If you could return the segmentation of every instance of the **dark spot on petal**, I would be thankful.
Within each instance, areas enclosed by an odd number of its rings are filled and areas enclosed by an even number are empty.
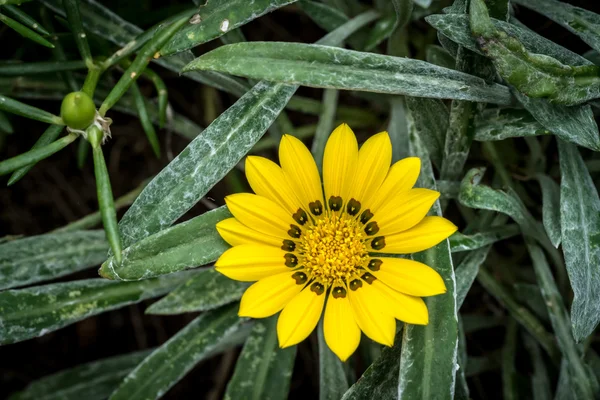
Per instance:
[[[296,267],[298,263],[298,259],[296,255],[289,253],[287,253],[284,255],[285,261],[286,259],[285,264],[286,266],[292,268]]]
[[[300,238],[300,237],[302,233],[301,229],[297,226],[293,224],[290,224],[290,228],[287,233],[292,237],[295,238]]]
[[[356,200],[352,198],[348,203],[347,206],[347,211],[349,215],[353,216],[357,215],[361,208],[361,203]]]
[[[330,210],[335,211],[339,211],[341,208],[343,204],[342,198],[339,196],[331,196],[328,202]]]
[[[303,272],[298,271],[293,274],[292,277],[296,282],[297,285],[305,284],[307,280],[307,275]]]
[[[382,263],[383,263],[382,260],[376,259],[372,259],[369,261],[368,268],[372,271],[377,271],[379,270]]]
[[[351,290],[355,291],[359,288],[362,287],[362,281],[358,279],[355,279],[350,282],[349,286]]]
[[[384,248],[386,244],[385,242],[385,238],[384,236],[380,236],[375,238],[374,238],[371,243],[371,247],[375,250],[380,250]]]
[[[376,221],[372,221],[367,224],[364,230],[366,234],[370,236],[375,234],[380,230]]]
[[[339,286],[332,289],[332,296],[335,298],[345,298],[347,294],[346,288]]]
[[[368,272],[366,272],[360,277],[368,283],[371,284],[377,279],[376,277]]]
[[[323,211],[323,207],[322,203],[318,200],[317,201],[309,203],[309,208],[312,214],[316,216],[317,216],[321,215]]]
[[[366,210],[364,210],[360,217],[360,219],[361,223],[365,224],[375,215],[368,209]]]
[[[323,284],[316,282],[315,282],[310,286],[310,290],[318,295],[319,295],[323,294],[325,289]]]
[[[283,240],[283,244],[281,247],[282,250],[289,251],[294,251],[296,247],[296,243],[290,240]]]
[[[301,225],[303,225],[308,221],[308,217],[306,213],[303,209],[299,208],[296,213],[295,213],[292,215],[293,219]]]

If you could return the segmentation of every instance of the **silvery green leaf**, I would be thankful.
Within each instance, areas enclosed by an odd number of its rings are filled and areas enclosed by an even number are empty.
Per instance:
[[[160,300],[152,304],[146,311],[147,314],[179,314],[189,312],[207,311],[235,301],[239,300],[249,284],[245,282],[236,281],[226,277],[212,268],[207,268],[198,271],[198,273],[176,289]]]
[[[559,140],[559,149],[561,176],[560,199],[560,221],[562,236],[562,246],[570,282],[574,293],[574,297],[571,309],[571,318],[573,334],[577,342],[582,341],[592,333],[600,321],[600,200],[593,181],[577,148],[572,145]]]
[[[452,252],[470,251],[484,247],[495,242],[509,238],[519,234],[520,232],[518,225],[510,224],[491,228],[485,231],[467,235],[457,232],[452,235],[449,239],[450,247]]]
[[[516,137],[524,137],[546,135],[551,135],[552,133],[535,120],[528,111],[506,108],[489,108],[477,114],[475,118],[475,140],[480,141],[496,141]]]
[[[274,42],[248,42],[222,46],[199,57],[185,67],[183,71],[209,70],[229,73],[235,75],[278,82],[323,88],[331,88],[424,97],[460,99],[501,104],[510,104],[511,97],[506,87],[495,83],[489,83],[480,78],[417,60],[356,51],[314,44]]]
[[[159,278],[135,282],[114,282],[103,279],[91,279],[60,283],[55,283],[23,289],[0,291],[0,344],[9,344],[40,336],[91,316],[139,302],[146,299],[163,295],[187,280],[192,275],[188,272],[164,276]]]
[[[339,400],[349,388],[348,382],[344,365],[336,355],[331,350],[326,343],[324,334],[323,319],[319,322],[318,329],[319,371],[319,400]]]
[[[561,242],[560,208],[560,187],[553,179],[546,175],[542,174],[538,174],[536,177],[541,186],[543,203],[542,204],[542,208],[543,224],[547,234],[553,245],[558,248]]]
[[[460,309],[479,271],[480,266],[484,263],[488,255],[491,246],[486,246],[469,253],[460,263],[456,268],[456,282],[457,308]]]
[[[410,111],[412,127],[417,133],[426,146],[428,154],[432,161],[437,167],[441,166],[443,156],[445,136],[449,125],[449,111],[444,102],[438,99],[432,99],[417,97],[406,97],[405,100],[406,105]]]
[[[0,245],[0,290],[52,279],[97,265],[106,259],[108,245],[103,231],[76,231],[65,233],[53,233],[29,237],[8,242]]]
[[[284,400],[288,398],[289,387],[293,369],[297,346],[281,349],[278,344],[277,331],[277,315],[272,317],[255,321],[252,331],[247,339],[237,361],[233,375],[229,381],[224,397],[225,400],[245,399],[250,400]]]
[[[246,338],[252,325],[244,322],[237,315],[237,305],[231,305],[215,310],[201,314],[142,361],[125,379],[109,398],[113,400],[139,400],[156,399],[163,396],[167,391],[181,379],[199,362],[226,349],[236,346]]]

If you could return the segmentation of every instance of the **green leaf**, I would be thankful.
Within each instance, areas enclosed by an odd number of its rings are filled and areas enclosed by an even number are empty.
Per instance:
[[[247,338],[239,357],[232,377],[229,381],[224,398],[226,400],[246,399],[251,400],[268,400],[287,399],[296,353],[296,346],[280,349],[278,343],[276,326],[277,322],[277,316],[273,316],[267,319],[256,320],[249,337]]]
[[[458,338],[456,293],[454,269],[448,241],[444,240],[439,244],[427,250],[414,254],[413,259],[429,266],[437,271],[444,281],[447,290],[445,294],[424,298],[429,314],[429,324],[424,326],[405,324],[400,362],[400,369],[398,385],[398,399],[452,399],[454,396],[456,373],[458,362],[457,354]],[[435,190],[435,180],[431,164],[428,160],[428,156],[419,135],[412,131],[410,138],[410,146],[412,154],[422,159],[422,165],[418,185]],[[441,207],[437,201],[430,212],[434,215],[441,215]]]
[[[342,400],[358,400],[367,399],[392,400],[398,399],[398,381],[399,363],[403,332],[401,328],[396,334],[394,344],[391,348],[385,347],[378,358],[349,389],[342,398]]]
[[[596,51],[600,51],[600,15],[584,9],[562,2],[551,0],[533,0],[529,1],[517,0],[513,2],[535,11],[554,21],[579,37]]]
[[[35,42],[43,46],[50,48],[54,48],[53,44],[37,33],[26,26],[0,13],[0,22],[6,25],[18,33],[22,36]]]
[[[524,346],[526,347],[531,357],[531,362],[533,365],[533,374],[531,377],[531,381],[533,400],[549,400],[553,399],[551,391],[552,384],[548,375],[548,371],[538,344],[532,339],[530,335],[523,335]]]
[[[503,108],[489,108],[477,114],[474,121],[475,127],[475,140],[480,141],[497,141],[509,138],[548,135],[553,133],[546,129],[542,125],[533,118],[529,112],[522,110]]]
[[[332,89],[325,89],[323,92],[323,109],[320,115],[312,145],[311,151],[320,172],[322,169],[322,164],[326,142],[333,130],[335,121],[336,111],[338,103],[339,91]]]
[[[207,268],[198,270],[197,274],[179,287],[160,300],[152,304],[145,312],[148,314],[168,315],[211,310],[240,299],[243,293],[248,288],[249,283],[237,281],[226,277],[212,268]]]
[[[141,92],[136,82],[130,88],[136,105],[140,122],[153,151],[156,157],[160,159],[160,143],[153,125],[148,113],[145,99]],[[160,111],[158,115],[164,115]]]
[[[193,48],[216,38],[251,21],[288,4],[293,3],[297,0],[257,0],[250,2],[243,0],[210,0],[204,6],[199,8],[199,12],[190,19],[189,23],[180,30],[160,51],[162,55],[166,56]]]
[[[510,224],[491,228],[485,231],[467,235],[457,232],[449,238],[450,248],[453,253],[458,252],[475,250],[486,246],[501,240],[509,238],[519,234],[520,232],[518,225]]]
[[[562,235],[562,246],[570,282],[574,293],[574,297],[571,309],[571,317],[573,333],[576,341],[582,341],[592,333],[600,321],[600,200],[593,181],[576,147],[559,140],[559,149],[561,176],[560,201],[560,220]]]
[[[309,86],[405,95],[420,97],[445,98],[452,98],[503,104],[509,104],[511,97],[506,87],[496,84],[490,84],[479,78],[466,74],[436,66],[423,61],[354,51],[326,46],[296,43],[266,42],[249,42],[223,46],[205,54],[186,66],[183,71],[202,70],[212,70],[252,78]]]
[[[123,47],[134,46],[136,40],[144,31],[140,28],[126,21],[100,3],[93,0],[79,0],[79,9],[84,27],[88,32],[93,33],[111,42]],[[240,97],[247,90],[248,86],[239,80],[220,74],[219,73],[200,73],[186,74],[187,78],[206,84]],[[182,67],[194,58],[192,52],[184,52],[167,58],[152,59],[152,61],[179,74]],[[61,16],[66,16],[59,0],[39,0],[45,5]]]
[[[146,299],[163,295],[187,280],[191,273],[179,273],[151,280],[136,282],[119,283],[101,279],[93,279],[51,284],[16,290],[11,290],[0,292],[0,344],[9,344],[40,336],[91,316],[139,302]]]
[[[543,54],[554,58],[565,64],[580,66],[581,65],[593,65],[590,61],[579,55],[543,37],[528,29],[499,20],[492,18],[491,20],[495,28],[505,31],[508,35],[513,36],[521,42],[527,50],[533,53]],[[483,55],[483,53],[479,47],[475,38],[471,33],[468,16],[460,14],[438,14],[425,17],[426,21],[442,34],[456,43],[470,50]]]
[[[517,337],[518,327],[517,322],[513,319],[509,319],[506,331],[504,346],[502,349],[502,385],[503,399],[508,400],[517,400],[518,396],[517,387],[517,375],[515,362],[516,358],[517,344]]]
[[[408,114],[410,127],[415,130],[425,145],[430,158],[435,165],[439,167],[442,163],[445,137],[449,124],[449,112],[447,107],[441,100],[416,97],[406,97],[405,101],[410,113]]]
[[[454,58],[447,50],[440,46],[434,45],[428,45],[426,48],[426,61],[439,66],[451,69],[454,69],[456,62]]]
[[[35,107],[33,107],[18,101],[2,95],[0,95],[0,110],[4,111],[38,121],[45,122],[49,124],[64,125],[64,124],[61,118],[48,112]]]
[[[388,8],[383,10],[385,17],[379,20],[375,26],[370,32],[363,50],[370,51],[383,41],[391,36],[393,32],[405,26],[410,20],[413,8],[413,0],[392,0],[391,4]],[[395,15],[388,15],[387,10],[393,6]]]
[[[325,341],[323,323],[323,319],[319,322],[318,329],[319,372],[319,400],[339,400],[349,388],[344,365],[341,361],[331,350]]]
[[[150,349],[141,351],[104,359],[85,364],[44,377],[31,383],[23,390],[11,396],[8,400],[105,400],[129,372],[150,353]]]
[[[479,271],[480,266],[484,263],[488,255],[491,246],[486,246],[468,253],[466,257],[459,264],[456,269],[456,284],[457,308],[460,309]]]
[[[20,62],[4,62],[0,63],[0,75],[9,76],[19,76],[32,74],[36,74],[56,72],[77,70],[86,68],[84,61],[76,61],[53,61],[31,62],[22,63]]]
[[[14,133],[14,131],[11,123],[6,114],[0,111],[0,132],[8,134],[10,134]]]
[[[42,35],[51,35],[48,31],[36,21],[18,7],[13,5],[7,5],[3,7],[3,11],[11,16],[16,20],[26,26],[36,31]]]
[[[85,32],[83,27],[79,10],[79,0],[62,0],[62,4],[65,11],[70,28],[81,57],[89,68],[93,68],[93,62],[90,49]]]
[[[542,174],[537,174],[536,178],[540,184],[542,191],[542,198],[543,202],[542,206],[543,224],[547,234],[552,243],[556,247],[560,246],[561,240],[560,209],[560,187],[553,179],[546,175]]]
[[[61,150],[77,139],[78,135],[74,133],[70,133],[70,134],[47,145],[42,147],[33,148],[29,151],[14,157],[0,161],[0,176],[7,174],[36,163],[54,154]]]
[[[0,290],[26,285],[59,277],[97,265],[106,259],[108,247],[103,231],[76,231],[65,233],[53,233],[14,240],[0,245]]]
[[[388,129],[392,145],[392,161],[395,162],[403,158],[408,157],[409,139],[409,130],[407,118],[409,117],[407,114],[404,98],[401,96],[395,96],[390,99],[390,117]]]
[[[163,395],[192,369],[198,362],[226,349],[236,345],[247,336],[251,324],[244,324],[237,314],[237,305],[232,305],[205,313],[196,318],[164,344],[154,351],[127,376],[123,382],[111,395],[110,400],[136,400],[157,399]]]
[[[187,211],[235,166],[260,138],[275,119],[297,88],[280,84],[271,84],[261,82],[252,89],[219,117],[199,136],[195,139],[165,168],[152,180],[128,210],[119,224],[124,245],[127,246],[142,238],[166,228]]]
[[[135,243],[123,250],[122,255],[123,259],[119,264],[112,256],[103,264],[99,272],[105,278],[120,280],[136,280],[145,279],[207,264],[214,261],[229,247],[221,238],[215,228],[216,223],[232,216],[224,205],[216,210],[209,211],[190,220],[162,230]]]
[[[569,316],[560,293],[557,287],[546,259],[541,249],[533,243],[527,242],[527,247],[531,257],[538,284],[549,314],[551,323],[557,338],[558,345],[566,361],[569,374],[570,385],[577,398],[595,398],[594,390],[599,388],[592,388],[593,379],[589,376],[571,331]]]

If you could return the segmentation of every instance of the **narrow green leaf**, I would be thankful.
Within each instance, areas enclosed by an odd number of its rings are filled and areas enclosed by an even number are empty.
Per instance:
[[[216,223],[231,216],[227,208],[223,206],[215,210],[209,211],[188,221],[184,222],[141,239],[123,250],[121,262],[117,262],[112,256],[101,267],[99,273],[105,278],[121,280],[136,280],[149,278],[207,264],[217,259],[229,246],[222,240],[215,227]]]
[[[508,400],[518,400],[517,387],[517,375],[515,365],[517,346],[517,337],[518,327],[517,322],[513,319],[509,319],[508,325],[506,331],[505,342],[502,351],[502,375],[503,399]]]
[[[301,0],[297,2],[298,7],[314,22],[325,31],[329,32],[334,30],[348,22],[350,19],[346,14],[337,8],[327,4],[308,0]],[[360,31],[348,38],[348,44],[355,49],[361,49],[366,38]]]
[[[141,92],[138,85],[134,82],[131,87],[131,90],[138,112],[139,119],[148,140],[156,157],[159,158],[161,153],[160,148],[160,143],[153,125],[148,114],[144,97]]]
[[[533,365],[533,375],[531,376],[532,396],[533,400],[551,400],[553,399],[551,391],[552,385],[549,377],[547,368],[541,353],[539,346],[530,335],[524,334],[523,337],[524,344],[531,356],[531,362]]]
[[[560,246],[561,241],[560,207],[560,187],[553,179],[546,175],[542,174],[537,174],[536,178],[540,184],[542,191],[542,206],[543,224],[547,234],[552,243],[556,247]]]
[[[18,342],[40,336],[91,316],[139,302],[146,299],[163,295],[187,280],[192,275],[188,272],[137,282],[118,283],[102,279],[92,279],[50,284],[23,289],[0,291],[0,344],[6,344]]]
[[[524,28],[496,19],[492,18],[492,22],[495,28],[503,30],[510,36],[517,38],[525,47],[528,51],[553,57],[564,64],[575,65],[592,65],[592,63],[581,56],[543,37],[528,29]],[[456,14],[437,14],[425,17],[425,20],[442,34],[456,43],[470,50],[483,55],[483,54],[470,30],[468,15]]]
[[[64,125],[64,124],[61,118],[43,110],[36,108],[2,95],[0,95],[0,110],[42,122],[45,122],[49,124]]]
[[[93,62],[90,49],[85,32],[83,27],[79,10],[79,0],[62,0],[62,4],[66,14],[68,22],[78,49],[81,56],[86,65],[90,68],[93,66]]]
[[[50,156],[59,151],[74,141],[79,136],[75,134],[70,134],[48,145],[34,149],[20,155],[4,160],[0,162],[0,176],[10,173],[29,165],[33,164]]]
[[[156,89],[158,100],[158,124],[160,128],[164,128],[167,118],[168,94],[167,88],[164,82],[160,76],[155,72],[148,68],[147,67],[143,74],[148,77],[153,83]]]
[[[403,158],[408,157],[409,139],[409,134],[407,116],[404,98],[400,96],[395,96],[390,99],[390,119],[388,129],[392,145],[392,161],[395,162]]]
[[[35,42],[43,46],[50,48],[54,48],[54,45],[50,42],[34,31],[30,29],[26,26],[18,22],[13,19],[8,17],[3,14],[0,14],[0,21],[11,28],[22,36]]]
[[[103,225],[107,239],[114,256],[117,263],[121,262],[122,241],[118,229],[116,213],[110,180],[101,145],[99,141],[103,139],[91,139],[97,192],[97,197]],[[96,128],[101,138],[103,134],[96,126],[91,127]],[[89,132],[88,137],[94,134]]]
[[[86,68],[85,63],[81,61],[47,61],[45,62],[29,62],[25,63],[17,62],[6,62],[0,63],[0,75],[9,76],[19,76],[33,74],[68,71],[77,70]]]
[[[43,35],[49,36],[51,34],[35,20],[26,13],[22,11],[19,7],[12,5],[7,5],[3,7],[4,12],[12,17],[19,22]]]
[[[466,379],[466,370],[468,363],[468,359],[466,343],[466,338],[462,320],[462,318],[459,314],[458,319],[458,361],[459,365],[456,374],[456,386],[454,400],[469,400],[469,390]]]
[[[570,282],[574,293],[574,297],[571,309],[571,317],[573,333],[576,341],[580,342],[593,333],[600,320],[600,200],[593,181],[576,147],[559,140],[559,149],[561,176],[560,201],[560,220],[562,235],[562,246]]]
[[[406,97],[405,101],[410,113],[409,119],[411,128],[415,130],[425,145],[430,158],[435,165],[440,167],[442,163],[444,144],[446,132],[449,126],[449,112],[447,107],[441,100],[416,97]]]
[[[211,310],[240,299],[243,293],[248,287],[250,283],[236,281],[226,277],[212,268],[199,269],[196,275],[179,287],[160,300],[152,304],[145,312],[148,314],[153,314],[168,315]]]
[[[531,0],[533,1],[514,0],[515,4],[518,4],[535,11],[554,21],[579,37],[596,51],[600,51],[600,15],[584,9],[562,2],[551,0]]]
[[[24,238],[8,242],[0,245],[0,290],[52,279],[100,264],[106,257],[108,246],[102,231],[77,231],[68,233],[54,233]]]
[[[111,400],[125,400],[157,399],[163,395],[182,378],[199,362],[225,349],[236,345],[247,336],[251,324],[244,324],[237,314],[237,305],[231,305],[223,308],[205,313],[196,318],[169,340],[153,352],[128,375],[123,382],[110,396]]]
[[[427,62],[440,66],[445,68],[454,69],[456,62],[454,58],[447,50],[440,46],[434,45],[428,45],[426,48],[426,58]]]
[[[541,249],[533,243],[527,242],[527,247],[533,262],[534,269],[541,293],[544,299],[553,328],[557,338],[558,345],[566,361],[569,374],[570,385],[577,398],[594,398],[595,394],[591,384],[592,380],[587,371],[573,336],[571,329],[569,316],[560,293],[557,287],[545,257]]]
[[[77,153],[76,158],[77,156],[77,165],[79,169],[83,169],[87,161],[91,146],[90,145],[88,141],[83,137],[81,137],[78,144]]]
[[[295,2],[297,0],[257,0],[250,2],[243,0],[209,0],[189,21],[161,50],[161,54],[165,56],[187,50],[219,37],[229,31],[244,25],[249,22],[281,7]]]
[[[491,246],[486,246],[469,253],[459,264],[456,269],[456,284],[457,308],[460,309],[479,271],[480,267],[485,261],[488,255]]]
[[[11,396],[8,400],[105,400],[110,394],[136,365],[149,355],[150,349],[104,359],[85,364],[44,377],[31,383],[22,391]]]
[[[491,228],[485,231],[469,235],[467,235],[457,232],[449,238],[450,248],[453,253],[458,252],[475,250],[505,239],[518,235],[520,232],[518,225],[510,224]]]
[[[151,181],[121,220],[120,227],[125,247],[170,225],[188,210],[234,167],[262,136],[295,91],[296,87],[261,82],[257,85],[220,116],[200,135],[195,139],[164,169]]]
[[[357,382],[352,385],[342,398],[342,400],[359,400],[372,398],[383,400],[391,400],[398,399],[398,380],[399,364],[403,332],[401,328],[396,334],[394,344],[391,348],[385,347],[382,351],[378,359],[371,365],[370,365]]]
[[[444,281],[447,291],[443,294],[424,299],[429,313],[429,325],[421,326],[405,324],[402,345],[398,386],[398,399],[450,399],[454,397],[456,373],[458,362],[458,337],[456,291],[454,269],[448,241],[444,240],[440,244],[412,256],[414,260],[424,263],[437,271]],[[435,180],[431,164],[427,153],[419,135],[412,131],[410,138],[411,153],[423,160],[418,185],[435,190]],[[441,207],[437,201],[430,212],[434,215],[441,215]]]
[[[140,28],[126,21],[100,3],[94,0],[79,0],[79,8],[84,28],[88,31],[106,39],[111,42],[128,49],[137,46],[136,40],[144,31]],[[212,86],[240,97],[249,87],[243,82],[223,74],[213,73],[198,73],[186,74],[187,78]],[[185,52],[166,58],[152,59],[158,64],[177,73],[190,61],[194,58],[192,52]],[[66,16],[61,6],[60,0],[39,0],[59,15]],[[151,30],[146,37],[154,36],[155,31]],[[155,29],[159,29],[159,23]]]
[[[511,316],[525,328],[536,340],[548,354],[553,362],[557,365],[560,361],[560,353],[555,342],[554,336],[547,331],[539,320],[527,309],[517,302],[513,295],[490,274],[485,268],[481,268],[477,276],[478,282],[507,309]]]
[[[199,57],[184,68],[184,72],[198,70],[212,70],[252,78],[309,86],[405,95],[420,97],[449,98],[504,104],[510,104],[510,95],[506,87],[496,84],[489,84],[477,77],[440,67],[418,60],[360,52],[326,46],[296,43],[258,42],[249,42],[228,45],[220,47]]]
[[[383,41],[391,36],[393,32],[405,26],[410,20],[413,8],[413,0],[392,0],[387,8],[391,10],[392,6],[394,10],[394,15],[388,15],[387,10],[383,9],[385,17],[379,20],[375,26],[370,32],[365,44],[364,49],[366,51],[370,51]],[[386,5],[389,3],[383,3]]]
[[[134,82],[138,79],[140,75],[149,63],[151,59],[160,57],[159,50],[187,21],[187,16],[179,19],[166,26],[156,33],[156,35],[142,47],[135,59],[123,74],[106,98],[99,109],[99,114],[104,115],[118,101]]]
[[[345,370],[343,364],[340,360],[331,350],[326,343],[324,335],[323,320],[320,320],[318,327],[318,339],[319,361],[319,400],[339,400],[349,388]]]
[[[63,130],[65,126],[59,125],[50,125],[39,138],[32,147],[32,150],[37,149],[43,148],[48,145],[55,141]],[[33,163],[19,169],[14,172],[9,179],[8,186],[12,185],[21,179],[36,163]]]
[[[533,118],[529,112],[522,110],[503,108],[489,108],[477,114],[474,121],[475,127],[475,140],[480,141],[497,141],[509,138],[548,135],[553,134]]]
[[[269,318],[255,321],[251,332],[244,345],[239,357],[232,377],[229,381],[224,397],[225,400],[234,400],[238,399],[257,400],[269,399],[270,400],[287,399],[296,353],[296,346],[280,350],[278,343],[276,326],[277,322],[277,315]]]
[[[313,142],[311,151],[318,167],[319,171],[322,171],[322,163],[326,142],[333,130],[335,120],[339,91],[332,89],[325,89],[323,93],[323,109],[318,122]]]
[[[11,123],[6,114],[0,111],[0,131],[7,134],[11,134],[15,132],[14,131]]]

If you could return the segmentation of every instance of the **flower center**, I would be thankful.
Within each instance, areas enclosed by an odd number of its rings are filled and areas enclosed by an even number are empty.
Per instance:
[[[336,282],[346,282],[358,273],[357,267],[363,267],[368,259],[368,252],[366,243],[367,237],[362,228],[362,224],[351,216],[345,213],[340,214],[326,211],[323,216],[317,219],[313,225],[306,228],[300,240],[299,247],[299,252],[301,256],[301,263],[309,273],[309,277],[318,281],[327,287]]]

